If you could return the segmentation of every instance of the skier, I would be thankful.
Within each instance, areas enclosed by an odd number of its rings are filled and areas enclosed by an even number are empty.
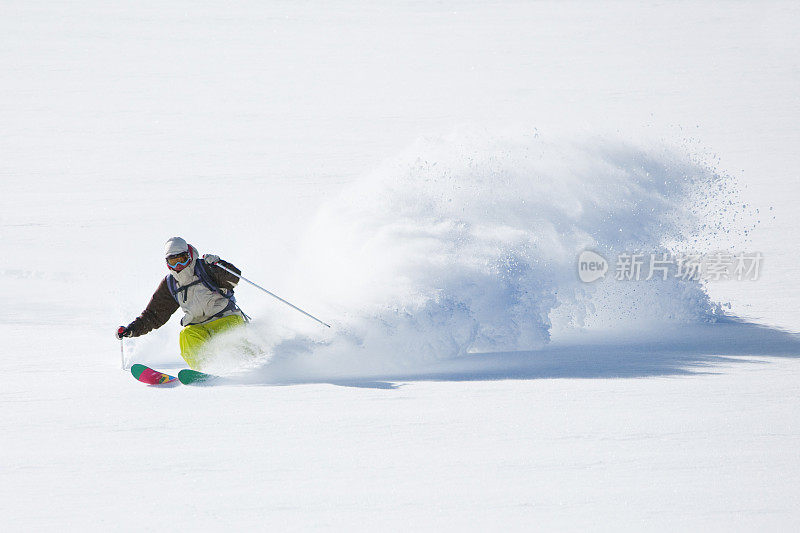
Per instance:
[[[165,256],[169,274],[162,280],[146,308],[128,327],[120,326],[117,331],[117,338],[141,336],[164,325],[179,307],[185,312],[181,320],[182,329],[179,339],[181,355],[191,369],[197,370],[201,363],[200,356],[202,347],[211,337],[224,331],[244,325],[246,316],[236,304],[232,291],[239,281],[239,277],[224,270],[217,265],[221,265],[240,275],[241,271],[231,264],[221,260],[217,255],[206,254],[199,258],[197,250],[180,237],[173,237],[165,243]]]

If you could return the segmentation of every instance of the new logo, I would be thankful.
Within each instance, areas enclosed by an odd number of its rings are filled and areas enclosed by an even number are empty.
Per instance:
[[[578,274],[581,281],[588,283],[593,282],[604,277],[608,269],[608,262],[604,257],[593,251],[585,250],[578,256]]]

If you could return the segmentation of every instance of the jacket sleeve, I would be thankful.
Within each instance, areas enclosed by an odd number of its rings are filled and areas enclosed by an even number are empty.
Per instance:
[[[240,278],[236,275],[230,273],[215,265],[211,265],[210,271],[218,286],[222,289],[232,290],[237,284]],[[218,263],[238,274],[242,274],[240,270],[232,264],[222,260]]]
[[[137,337],[145,334],[164,325],[179,307],[177,302],[170,292],[167,286],[166,278],[164,278],[159,285],[153,296],[145,309],[128,327],[132,332],[132,337]]]

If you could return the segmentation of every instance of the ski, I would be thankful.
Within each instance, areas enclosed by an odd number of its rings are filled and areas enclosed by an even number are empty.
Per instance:
[[[149,385],[161,385],[175,382],[178,378],[150,368],[141,364],[134,364],[130,369],[133,376],[138,380]]]
[[[185,369],[178,372],[178,378],[180,382],[186,385],[193,384],[207,383],[220,377],[189,369]]]

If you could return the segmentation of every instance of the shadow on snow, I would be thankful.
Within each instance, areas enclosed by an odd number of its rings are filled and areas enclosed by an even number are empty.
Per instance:
[[[721,322],[663,330],[656,334],[612,338],[587,336],[573,342],[554,343],[536,351],[477,353],[441,361],[413,370],[377,374],[351,375],[310,371],[302,372],[292,368],[292,359],[273,362],[251,372],[226,380],[226,384],[253,385],[289,385],[319,383],[362,388],[395,389],[398,382],[431,381],[476,381],[491,380],[577,378],[587,379],[638,378],[660,376],[683,376],[702,373],[714,373],[718,364],[766,363],[754,357],[800,357],[800,335],[735,319],[727,319]]]

